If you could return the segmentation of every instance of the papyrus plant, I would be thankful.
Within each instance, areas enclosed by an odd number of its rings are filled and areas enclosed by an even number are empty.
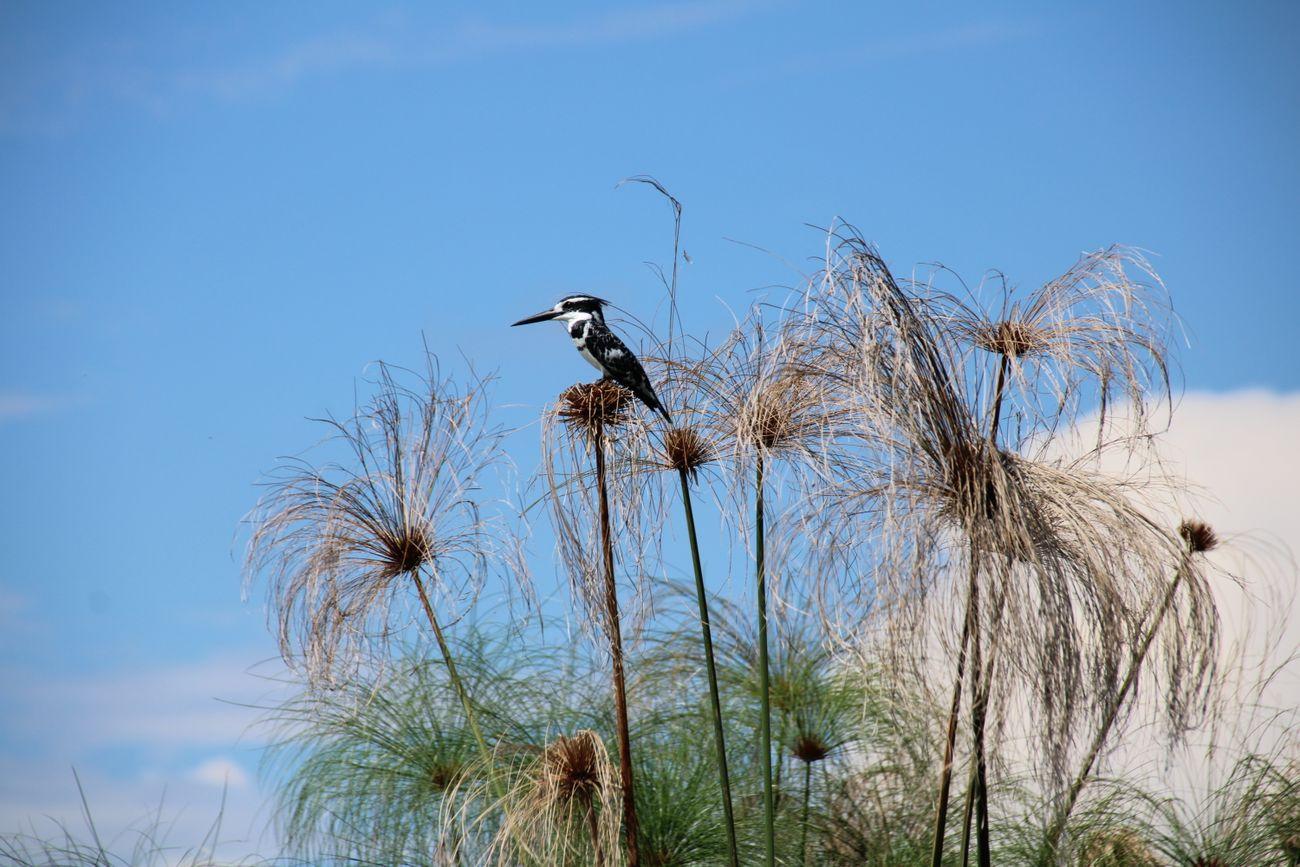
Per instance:
[[[834,248],[828,268],[811,289],[793,334],[804,343],[803,359],[855,413],[857,469],[826,488],[826,517],[840,529],[827,535],[856,538],[877,554],[865,593],[924,630],[932,629],[933,613],[965,589],[935,831],[934,862],[941,859],[956,726],[967,663],[970,667],[972,743],[976,772],[977,845],[982,864],[989,859],[984,734],[990,693],[984,675],[986,648],[996,639],[1007,690],[1017,683],[1033,696],[1046,770],[1059,788],[1075,723],[1100,716],[1114,696],[1127,647],[1180,551],[1177,538],[1152,518],[1154,473],[1124,478],[1098,471],[1096,450],[1072,458],[1048,457],[1050,437],[1085,404],[1079,395],[1103,396],[1123,382],[1129,395],[1163,379],[1164,362],[1143,357],[1153,347],[1141,326],[1083,329],[1068,314],[1079,307],[1045,305],[1053,314],[989,324],[927,288],[899,284],[873,248],[850,233]],[[1206,685],[1214,638],[1212,605],[1184,627],[1183,674],[1169,700],[1172,708],[1189,708]],[[900,661],[926,641],[912,629],[897,631],[907,637]],[[1014,435],[1000,434],[999,420],[1014,419]],[[1076,276],[1066,282],[1076,290],[1088,283]],[[1102,450],[1116,439],[1100,437]]]
[[[558,547],[589,629],[604,638],[610,657],[623,814],[623,827],[629,867],[640,864],[631,733],[629,722],[623,624],[616,573],[617,550],[630,550],[639,559],[642,524],[638,512],[642,497],[630,465],[638,447],[628,441],[645,434],[633,415],[634,395],[608,379],[593,383],[574,385],[564,391],[543,426],[543,463]],[[590,454],[593,469],[585,469]]]
[[[313,683],[331,685],[386,649],[389,637],[409,624],[414,603],[433,634],[479,750],[485,760],[491,751],[477,721],[473,700],[459,677],[438,610],[476,592],[490,564],[512,562],[507,534],[485,513],[481,503],[483,478],[505,460],[501,445],[505,432],[488,421],[487,382],[471,378],[464,386],[441,374],[431,355],[423,376],[379,364],[372,397],[349,418],[321,420],[331,435],[320,448],[335,455],[317,462],[303,457],[286,459],[271,475],[255,512],[245,565],[246,581],[265,584],[285,661],[304,670]]]

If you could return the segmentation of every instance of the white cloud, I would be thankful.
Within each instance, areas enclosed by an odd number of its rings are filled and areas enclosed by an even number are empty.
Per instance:
[[[192,770],[188,776],[190,780],[205,785],[216,787],[227,787],[232,789],[245,788],[251,779],[242,766],[227,757],[214,757],[201,763]]]
[[[1216,588],[1227,643],[1262,667],[1283,666],[1282,676],[1264,698],[1300,706],[1300,666],[1284,664],[1300,649],[1300,619],[1294,607],[1297,575],[1294,554],[1300,550],[1300,424],[1300,393],[1281,394],[1260,390],[1246,390],[1228,393],[1192,392],[1176,405],[1169,430],[1157,438],[1156,449],[1168,472],[1187,481],[1194,492],[1169,505],[1169,522],[1192,516],[1208,522],[1226,544],[1209,558],[1243,583],[1221,582]]]
[[[1166,473],[1193,486],[1193,494],[1153,497],[1151,505],[1170,529],[1186,516],[1208,521],[1225,544],[1209,556],[1219,578],[1212,584],[1220,614],[1221,670],[1226,684],[1216,720],[1188,736],[1186,747],[1170,752],[1160,721],[1162,704],[1156,690],[1140,688],[1124,730],[1111,733],[1112,750],[1093,772],[1120,777],[1155,794],[1171,794],[1200,804],[1224,781],[1234,762],[1247,752],[1300,754],[1300,611],[1296,606],[1297,570],[1293,552],[1300,552],[1300,466],[1300,393],[1277,394],[1258,389],[1225,393],[1191,392],[1176,405],[1169,429],[1152,443]],[[1006,727],[998,731],[1000,755],[1015,768],[1034,767],[1042,757],[1033,722],[1024,711],[1030,698],[1022,695],[1007,704]],[[1082,422],[1072,444],[1066,436],[1050,450],[1052,455],[1077,454],[1095,441],[1095,419]],[[951,684],[955,649],[948,647],[934,655],[936,685]],[[964,592],[945,600],[952,623],[956,625]],[[1136,467],[1116,464],[1104,468],[1130,478]],[[1074,746],[1081,755],[1093,732],[1080,732]]]

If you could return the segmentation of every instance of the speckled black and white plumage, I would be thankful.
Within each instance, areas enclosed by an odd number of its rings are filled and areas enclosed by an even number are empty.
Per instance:
[[[647,406],[660,414],[671,423],[671,416],[659,400],[639,360],[605,324],[602,307],[607,302],[589,295],[575,295],[564,298],[549,311],[521,321],[515,325],[552,319],[563,322],[579,353],[605,377],[628,389]]]
[[[603,323],[603,317],[594,316],[571,322],[568,326],[569,333],[581,355],[606,377],[629,389],[644,403],[671,423],[671,417],[659,400],[639,360],[613,332]]]

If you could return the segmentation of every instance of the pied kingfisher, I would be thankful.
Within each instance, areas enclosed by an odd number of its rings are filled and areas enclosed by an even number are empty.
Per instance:
[[[579,353],[603,375],[628,389],[651,409],[659,413],[671,424],[671,417],[658,398],[639,360],[607,326],[604,319],[603,306],[609,302],[593,296],[580,294],[564,297],[550,309],[513,323],[511,327],[550,320],[557,320],[564,324]]]

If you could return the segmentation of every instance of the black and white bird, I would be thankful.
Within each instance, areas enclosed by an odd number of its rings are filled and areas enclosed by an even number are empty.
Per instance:
[[[647,406],[660,414],[671,424],[671,417],[658,398],[639,360],[607,326],[604,319],[603,308],[608,302],[590,295],[581,294],[566,296],[548,310],[515,322],[511,327],[556,319],[564,325],[580,354],[605,377],[628,389]]]

